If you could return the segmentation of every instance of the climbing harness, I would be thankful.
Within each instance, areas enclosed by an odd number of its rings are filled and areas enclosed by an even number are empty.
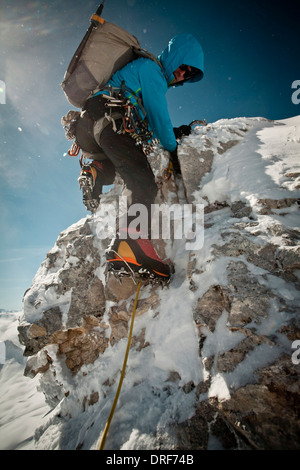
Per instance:
[[[102,436],[99,448],[98,450],[103,450],[105,445],[106,439],[109,429],[115,410],[118,400],[122,386],[125,374],[129,352],[133,329],[135,314],[137,306],[139,295],[140,289],[143,281],[139,281],[138,285],[134,304],[132,314],[130,329],[128,337],[127,346],[124,359],[120,378],[117,390],[113,404]]]
[[[75,132],[76,122],[79,116],[80,116],[80,112],[78,111],[70,110],[66,115],[61,118],[61,123],[65,132],[66,139],[70,141],[74,140],[76,136],[75,137]],[[76,144],[76,142],[75,141],[70,150],[70,152],[71,153],[68,152],[70,156],[75,156],[75,152],[74,155],[71,152],[72,151],[76,151],[74,144]],[[78,155],[79,151],[78,152],[76,155]]]
[[[139,114],[135,106],[130,99],[125,97],[125,81],[122,82],[121,90],[115,89],[109,86],[102,89],[109,92],[109,94],[101,94],[107,101],[104,105],[109,108],[111,114],[112,109],[116,108],[120,109],[123,116],[122,123],[119,133],[127,134],[136,141],[136,145],[140,146],[147,156],[152,150],[153,138],[153,132],[149,130],[147,118],[142,119]],[[138,105],[141,109],[145,117],[146,114],[141,101],[137,96],[135,96]],[[105,115],[106,119],[109,115]]]
[[[153,151],[153,146],[159,142],[158,140],[153,138],[153,132],[148,127],[148,122],[146,118],[142,119],[137,111],[135,106],[129,99],[124,96],[125,83],[121,90],[108,86],[102,89],[109,94],[103,93],[102,96],[106,101],[105,106],[108,109],[103,118],[98,120],[97,124],[99,127],[99,134],[107,123],[111,123],[114,131],[121,134],[125,134],[129,135],[147,156]],[[76,111],[69,111],[61,120],[67,140],[74,141],[67,153],[72,157],[78,156],[81,149],[76,139],[76,123],[80,113]],[[118,130],[116,120],[122,118],[122,124]],[[82,159],[87,158],[83,152],[80,159],[80,165],[82,168]],[[142,109],[145,115],[145,113],[140,102],[138,104]]]
[[[66,139],[70,141],[74,140],[74,141],[67,153],[68,153],[69,156],[74,157],[78,156],[80,151],[80,147],[76,141],[76,124],[77,120],[80,115],[80,112],[72,110],[70,110],[66,115],[61,118],[61,123],[65,132]]]
[[[70,149],[68,151],[68,155],[72,157],[78,156],[81,149],[80,148],[76,141],[72,144],[72,145]]]

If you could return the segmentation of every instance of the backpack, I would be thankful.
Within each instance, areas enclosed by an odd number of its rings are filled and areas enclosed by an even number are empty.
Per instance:
[[[102,12],[105,0],[102,3],[98,8],[96,14],[92,15],[91,20],[91,24],[75,53],[68,67],[61,85],[66,97],[71,104],[78,108],[82,108],[88,98],[103,88],[115,72],[125,66],[126,64],[139,57],[144,57],[152,59],[162,67],[155,55],[141,48],[140,44],[137,38],[120,27],[103,19],[100,15]]]

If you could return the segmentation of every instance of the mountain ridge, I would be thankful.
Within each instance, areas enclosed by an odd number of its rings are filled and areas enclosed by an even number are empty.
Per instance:
[[[143,287],[138,307],[127,371],[119,402],[107,441],[107,449],[264,449],[297,448],[299,444],[299,417],[296,412],[299,389],[299,365],[292,362],[292,343],[300,337],[297,310],[299,303],[299,201],[300,174],[298,161],[300,117],[282,121],[270,121],[263,118],[236,118],[196,127],[191,135],[183,139],[178,149],[183,178],[162,183],[161,177],[169,156],[158,146],[148,159],[161,186],[158,203],[200,205],[204,208],[203,247],[194,251],[186,249],[185,239],[158,240],[154,242],[161,256],[175,263],[175,272],[169,288]],[[40,386],[52,410],[35,433],[36,449],[95,449],[105,424],[118,382],[136,287],[130,279],[124,279],[121,284],[113,278],[106,279],[104,252],[109,239],[102,237],[103,217],[98,212],[77,222],[60,234],[53,248],[48,253],[24,298],[23,314],[19,328],[20,340],[28,357],[24,375],[34,377],[40,373]],[[109,203],[122,195],[122,181],[116,181],[115,187],[102,197],[102,204]]]

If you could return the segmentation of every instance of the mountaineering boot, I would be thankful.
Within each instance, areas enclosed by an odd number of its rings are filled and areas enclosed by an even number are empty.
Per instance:
[[[99,199],[102,192],[102,184],[97,184],[96,182],[98,174],[97,169],[98,166],[101,167],[101,163],[95,161],[89,164],[85,164],[82,166],[78,180],[78,182],[83,194],[83,202],[87,209],[93,213],[96,211],[100,203]]]
[[[106,251],[106,255],[108,270],[113,272],[118,276],[132,275],[139,278],[168,283],[171,274],[169,265],[165,263],[161,260],[149,239],[140,239],[134,240],[130,238],[123,240],[116,238],[111,245]]]

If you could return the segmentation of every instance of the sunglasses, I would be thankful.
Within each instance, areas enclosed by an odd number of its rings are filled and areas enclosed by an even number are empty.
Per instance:
[[[196,76],[199,71],[197,68],[191,66],[185,65],[184,64],[179,67],[185,74],[184,73],[185,80],[188,80]]]

